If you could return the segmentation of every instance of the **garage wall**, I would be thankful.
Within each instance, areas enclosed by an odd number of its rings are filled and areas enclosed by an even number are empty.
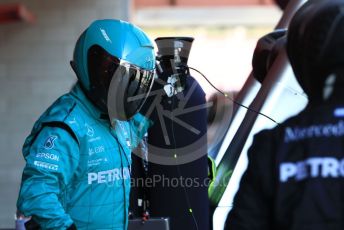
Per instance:
[[[130,1],[124,0],[32,0],[28,1],[22,0],[0,0],[0,4],[12,2],[23,2],[37,17],[36,23],[30,24],[23,22],[8,24],[0,24],[0,120],[1,124],[0,139],[0,228],[13,227],[14,223],[15,204],[17,197],[22,170],[24,163],[21,153],[21,149],[24,139],[29,133],[34,122],[45,109],[59,96],[68,91],[76,79],[69,65],[75,42],[80,34],[95,18],[111,18],[128,19],[128,6]]]
[[[169,6],[186,7],[184,6],[191,7],[204,7],[233,6],[237,6],[258,5],[270,5],[274,3],[274,1],[272,0],[136,0],[132,1],[134,2],[135,7],[139,8],[146,7],[154,7]]]

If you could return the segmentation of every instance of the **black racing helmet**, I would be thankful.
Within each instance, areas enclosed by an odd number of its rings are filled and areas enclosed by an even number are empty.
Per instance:
[[[287,38],[287,53],[295,75],[299,83],[309,98],[310,102],[315,101],[323,100],[322,95],[325,82],[328,76],[335,72],[339,69],[343,69],[344,61],[344,0],[309,0],[297,11],[289,26]]]

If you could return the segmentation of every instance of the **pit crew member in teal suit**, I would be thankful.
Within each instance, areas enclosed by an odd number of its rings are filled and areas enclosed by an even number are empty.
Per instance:
[[[122,230],[127,228],[130,184],[131,151],[137,146],[149,125],[149,121],[138,112],[149,92],[153,81],[155,64],[155,57],[152,43],[144,32],[137,27],[127,22],[109,19],[95,21],[82,33],[76,44],[71,65],[77,76],[78,81],[69,93],[62,96],[47,109],[35,124],[23,147],[23,153],[26,163],[23,173],[21,186],[17,203],[18,210],[25,216],[31,216],[32,220],[28,222],[27,227],[37,224],[37,229],[105,229]]]

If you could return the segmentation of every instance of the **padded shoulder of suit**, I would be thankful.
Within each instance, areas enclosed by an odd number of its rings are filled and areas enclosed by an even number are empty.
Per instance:
[[[67,94],[63,96],[62,96],[53,103],[46,111],[39,120],[43,123],[52,122],[64,122],[68,119],[70,115],[77,105],[76,101],[70,96]]]
[[[72,131],[77,138],[79,133],[80,129],[79,124],[83,124],[85,122],[83,117],[79,115],[84,113],[80,111],[82,110],[75,99],[71,95],[67,94],[62,96],[50,106],[47,110],[41,117],[39,120],[41,124],[54,124],[59,123],[64,125],[68,127]]]
[[[69,120],[72,120],[71,115],[77,106],[77,102],[69,94],[65,94],[67,95],[62,96],[53,103],[40,117],[35,123],[33,127],[29,136],[27,137],[23,146],[23,154],[28,153],[28,150],[34,141],[41,130],[45,127],[59,127],[65,130],[70,133],[72,137],[76,139],[77,142],[79,142],[77,130],[70,124]],[[76,117],[78,116],[73,116]]]

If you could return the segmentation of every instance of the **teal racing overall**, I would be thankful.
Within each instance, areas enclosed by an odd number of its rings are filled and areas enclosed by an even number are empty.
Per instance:
[[[122,230],[127,228],[128,222],[128,212],[130,185],[131,152],[136,147],[147,130],[150,122],[143,116],[137,113],[130,121],[114,121],[113,127],[108,118],[103,114],[88,100],[78,84],[71,90],[71,92],[59,98],[39,119],[35,124],[23,147],[23,153],[26,163],[23,173],[21,187],[17,204],[17,209],[26,216],[31,216],[44,229],[65,229],[74,223],[78,229],[103,229]]]

